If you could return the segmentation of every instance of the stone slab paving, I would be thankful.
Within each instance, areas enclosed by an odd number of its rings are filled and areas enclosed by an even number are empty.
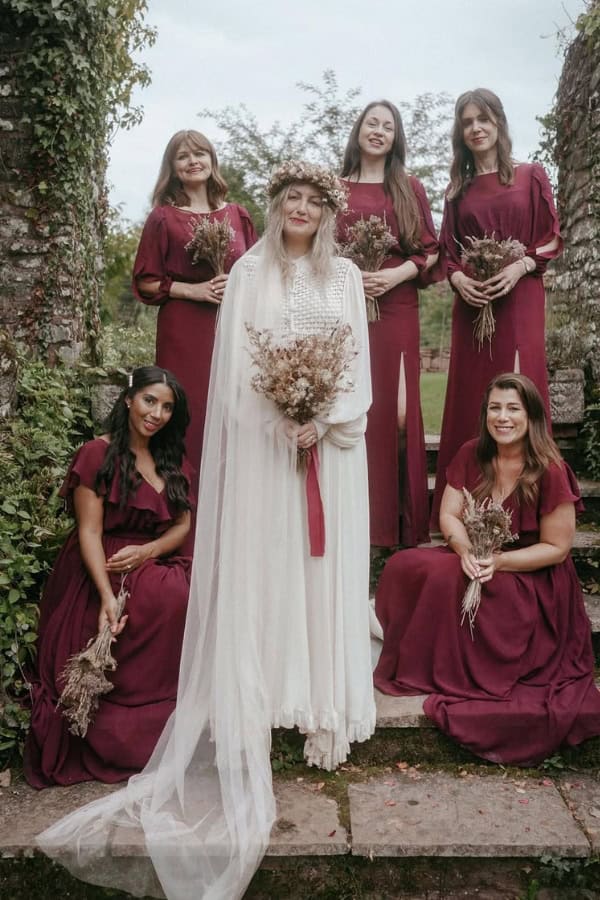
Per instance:
[[[275,793],[277,804],[277,818],[272,830],[270,844],[267,852],[268,856],[326,855],[345,854],[349,852],[348,836],[346,830],[340,823],[336,801],[322,792],[322,783],[306,782],[300,783],[279,783],[275,785]]]
[[[0,789],[0,856],[8,857],[30,852],[35,848],[35,836],[60,818],[82,805],[104,796],[117,787],[93,782],[64,787],[51,787],[38,792],[21,781],[12,786]]]
[[[302,783],[286,782],[276,783],[277,818],[267,853],[271,856],[322,855],[346,854],[349,850],[347,832],[339,822],[337,802],[323,793],[321,783],[308,781]],[[118,787],[94,783],[50,788],[37,792],[22,781],[15,785],[0,790],[0,858],[30,854],[35,848],[35,836],[63,816],[80,806],[105,795]],[[118,828],[113,835],[113,855],[125,857],[145,856],[145,844],[142,836],[134,829]]]
[[[384,694],[375,689],[376,713],[376,721],[377,727],[397,728],[434,728],[432,721],[426,717],[423,711],[423,705],[426,695],[419,695],[404,697],[397,697]]]
[[[367,857],[398,856],[490,857],[536,857],[545,854],[567,857],[585,857],[590,855],[590,845],[583,831],[579,828],[556,787],[549,779],[513,779],[505,777],[468,775],[456,777],[443,773],[426,773],[412,778],[402,775],[374,779],[367,783],[348,787],[353,854]]]
[[[596,555],[600,548],[600,532],[589,530],[577,530],[575,534],[571,554],[574,556],[584,556],[588,554]]]
[[[590,842],[593,854],[598,854],[600,850],[600,773],[596,775],[573,773],[573,775],[561,778],[558,782],[558,786],[575,818],[583,828]]]
[[[587,614],[591,624],[592,632],[596,633],[600,632],[600,595],[584,594],[584,601]]]

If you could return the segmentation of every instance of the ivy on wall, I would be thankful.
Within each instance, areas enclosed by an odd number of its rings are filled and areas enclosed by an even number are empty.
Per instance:
[[[3,31],[10,36],[15,88],[23,111],[22,122],[28,131],[29,161],[24,175],[35,200],[29,214],[36,229],[49,237],[49,250],[36,301],[43,324],[39,330],[42,345],[51,341],[44,338],[43,317],[66,302],[83,312],[83,335],[93,358],[98,334],[98,308],[102,264],[99,250],[106,223],[107,209],[104,181],[107,146],[117,127],[131,127],[141,119],[141,110],[131,105],[133,88],[146,85],[150,80],[147,68],[135,60],[136,52],[155,41],[155,31],[142,21],[147,8],[146,0],[3,0]]]

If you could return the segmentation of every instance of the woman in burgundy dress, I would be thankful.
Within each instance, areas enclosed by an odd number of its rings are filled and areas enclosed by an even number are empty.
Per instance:
[[[521,372],[532,379],[540,391],[548,414],[549,410],[545,347],[543,274],[549,261],[558,255],[562,246],[557,217],[548,178],[540,164],[515,163],[511,157],[511,145],[505,113],[499,98],[489,90],[477,89],[463,94],[457,99],[452,139],[454,155],[440,239],[447,261],[448,277],[455,292],[450,365],[439,452],[431,527],[437,529],[440,503],[444,488],[446,467],[464,442],[476,435],[479,400],[492,376],[507,371]],[[468,246],[467,237],[511,239],[523,243],[526,254],[524,258],[505,267],[500,274],[481,283],[469,277],[461,266],[461,244]],[[481,347],[473,337],[473,323],[482,307],[492,301],[497,328],[490,343],[486,340]]]
[[[201,260],[195,265],[185,245],[191,240],[195,221],[201,218],[217,221],[228,219],[234,234],[225,268],[227,273],[235,261],[256,242],[256,233],[248,213],[242,206],[226,202],[227,186],[219,171],[215,150],[206,137],[197,131],[187,130],[174,133],[166,148],[152,199],[153,209],[144,226],[134,266],[133,289],[138,299],[147,304],[160,305],[157,324],[156,363],[174,373],[183,386],[188,398],[191,420],[186,437],[186,453],[196,471],[193,486],[196,490],[199,473],[208,387],[218,307],[228,278],[227,274],[216,275],[208,261]]]
[[[367,294],[378,299],[381,320],[369,324],[373,402],[369,412],[366,436],[369,478],[371,545],[392,547],[401,543],[408,547],[428,539],[428,500],[426,460],[419,385],[420,361],[417,277],[437,261],[438,245],[428,202],[422,184],[405,170],[406,142],[399,110],[387,101],[370,103],[362,112],[352,129],[345,152],[341,175],[347,182],[349,211],[339,218],[339,240],[347,241],[347,228],[359,219],[374,215],[385,219],[396,241],[380,271],[363,273],[363,285]]]
[[[83,445],[76,453],[60,491],[78,522],[59,554],[46,586],[41,606],[36,670],[32,677],[32,720],[25,753],[25,776],[34,787],[98,780],[111,783],[124,780],[144,767],[175,704],[180,654],[188,597],[191,559],[175,555],[190,527],[191,494],[190,487],[191,470],[183,456],[185,431],[189,418],[185,393],[170,373],[152,365],[134,370],[130,386],[122,392],[108,419],[108,433]],[[113,651],[119,667],[109,676],[115,688],[102,698],[85,739],[72,735],[57,702],[63,687],[61,676],[68,658],[80,651],[107,621],[117,639]],[[129,593],[125,614],[116,621],[116,598],[123,575],[125,588]]]
[[[577,482],[548,433],[542,397],[531,380],[519,374],[498,375],[489,386],[481,408],[479,438],[465,443],[448,468],[440,518],[447,547],[400,551],[387,562],[377,591],[376,610],[384,632],[383,650],[375,672],[375,686],[384,693],[398,695],[429,693],[423,709],[439,728],[477,754],[495,762],[525,765],[538,763],[563,744],[573,745],[600,733],[600,694],[594,684],[591,632],[577,575],[569,553],[575,529],[575,512],[580,503]],[[487,559],[475,559],[462,519],[463,485],[478,499],[491,496],[512,513],[512,532],[518,532],[518,541]],[[472,638],[467,620],[461,625],[461,603],[469,580],[478,577],[482,584],[482,595]]]

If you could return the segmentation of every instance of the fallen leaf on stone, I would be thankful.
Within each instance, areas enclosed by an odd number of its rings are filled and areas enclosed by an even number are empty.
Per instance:
[[[303,777],[299,777],[296,779],[297,783],[301,783],[305,780],[304,779]]]
[[[389,807],[391,807],[397,805],[396,802],[396,801],[389,799],[385,801],[385,805]]]
[[[325,784],[325,782],[320,782],[315,785],[314,786],[313,790],[316,791],[320,791],[324,788]]]
[[[404,771],[408,769],[410,765],[406,762],[402,761],[401,762],[397,762],[395,765],[399,770]]]
[[[388,780],[385,780],[383,783],[388,786],[395,786],[396,782]]]
[[[3,788],[9,787],[11,783],[11,773],[10,768],[0,772],[0,787]]]
[[[459,776],[462,777],[466,777],[468,773],[467,772],[467,771],[463,769],[459,771]]]
[[[590,808],[589,813],[590,815],[596,818],[600,818],[600,809],[597,807],[594,807]]]
[[[553,786],[553,782],[549,779],[545,779],[542,781],[542,785],[547,786]]]
[[[521,804],[526,805],[529,803],[529,799],[525,798],[521,798],[518,802]]]
[[[524,789],[520,788],[516,788],[516,792],[520,794],[525,794],[526,792]]]
[[[328,833],[328,837],[333,837],[336,833],[336,829],[335,829]]]

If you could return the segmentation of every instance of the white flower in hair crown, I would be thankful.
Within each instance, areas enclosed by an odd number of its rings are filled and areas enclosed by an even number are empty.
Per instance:
[[[273,170],[267,186],[268,197],[272,199],[285,187],[294,182],[302,182],[314,185],[323,194],[323,202],[329,205],[335,212],[344,212],[347,208],[347,194],[345,188],[335,174],[330,170],[316,164],[295,160],[290,160],[284,162]]]

